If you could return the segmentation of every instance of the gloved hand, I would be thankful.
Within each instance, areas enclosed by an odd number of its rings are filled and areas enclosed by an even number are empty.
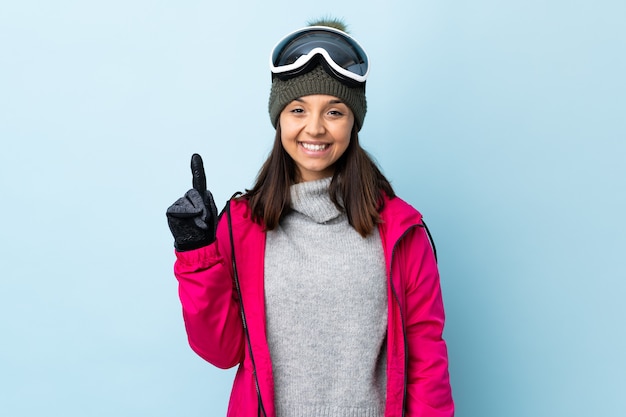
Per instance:
[[[217,208],[214,202],[212,194],[207,189],[205,172],[203,166],[202,158],[197,154],[193,154],[191,159],[192,181],[193,188],[167,209],[166,213],[169,227],[175,241],[174,246],[179,251],[187,251],[205,246],[213,242],[215,238],[218,217]]]

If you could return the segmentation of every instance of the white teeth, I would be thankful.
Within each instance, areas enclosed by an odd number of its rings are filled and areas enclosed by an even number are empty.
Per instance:
[[[327,148],[330,145],[322,144],[316,144],[302,143],[302,146],[306,149],[312,151],[321,151]]]

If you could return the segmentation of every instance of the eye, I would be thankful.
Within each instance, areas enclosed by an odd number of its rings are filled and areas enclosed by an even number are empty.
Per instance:
[[[284,111],[289,113],[292,114],[300,114],[304,113],[304,109],[302,106],[298,105],[292,105],[294,104],[287,106]]]
[[[339,110],[333,109],[328,112],[329,115],[335,117],[339,117],[343,116],[344,113]]]

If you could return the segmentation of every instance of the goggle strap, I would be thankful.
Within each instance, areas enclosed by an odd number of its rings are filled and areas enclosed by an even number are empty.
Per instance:
[[[300,56],[294,63],[278,67],[275,67],[271,61],[271,73],[277,74],[281,74],[285,73],[290,74],[298,73],[298,70],[308,66],[310,62],[317,56],[322,56],[326,64],[337,74],[360,83],[364,83],[366,81],[369,70],[363,75],[359,75],[343,68],[336,63],[325,49],[319,47],[312,50],[307,54]]]

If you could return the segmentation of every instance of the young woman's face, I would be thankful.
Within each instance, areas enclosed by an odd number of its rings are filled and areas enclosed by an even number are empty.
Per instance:
[[[309,95],[294,100],[287,105],[280,114],[281,140],[282,145],[298,167],[298,182],[310,181],[325,178],[333,175],[335,163],[344,153],[350,142],[351,133],[354,122],[354,115],[347,105],[336,97],[328,95]]]

